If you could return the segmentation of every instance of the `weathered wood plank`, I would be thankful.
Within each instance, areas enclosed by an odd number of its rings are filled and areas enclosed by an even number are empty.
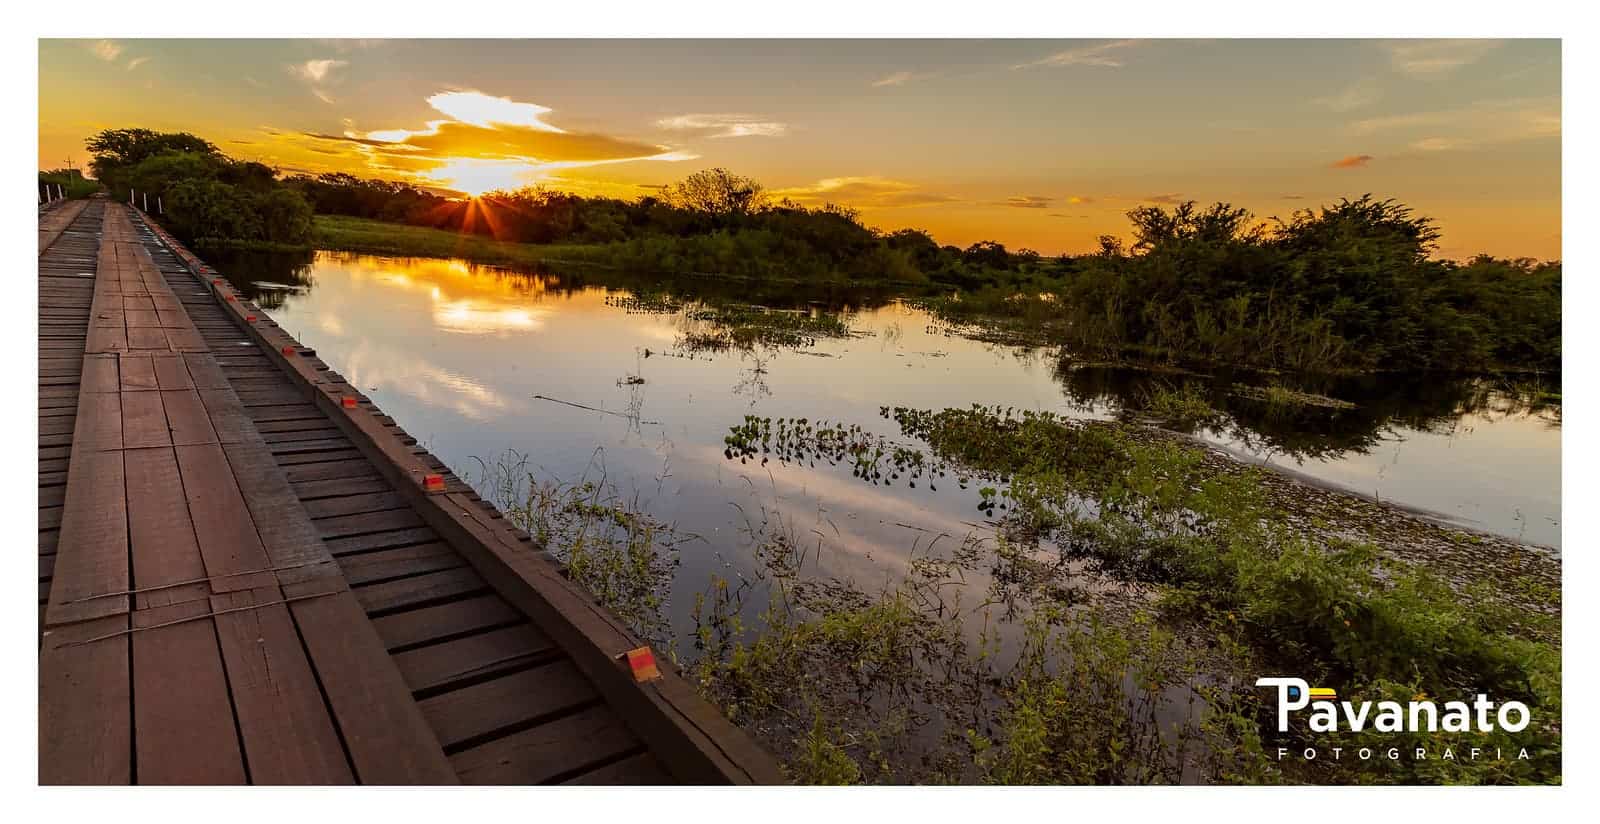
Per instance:
[[[410,647],[464,634],[525,620],[523,615],[498,596],[490,594],[445,604],[375,618],[372,622],[387,647],[392,650]]]
[[[347,591],[293,602],[290,606],[361,782],[365,784],[452,784],[459,783],[437,740],[385,650],[380,639],[351,594]]]
[[[515,673],[420,701],[423,712],[446,749],[507,727],[557,713],[599,699],[597,691],[568,660],[562,660],[521,672]]]
[[[121,395],[123,448],[131,449],[170,446],[172,441],[161,392],[130,392]]]
[[[356,596],[368,613],[382,612],[473,593],[486,589],[486,585],[480,576],[471,568],[463,567],[362,587],[355,590]]]
[[[213,576],[212,587],[214,593],[259,587],[275,583],[276,579],[269,573],[255,572],[269,568],[270,562],[222,447],[217,444],[174,446],[199,547],[209,575]]]
[[[206,614],[210,605],[204,599],[133,613],[132,655],[134,740],[137,747],[138,780],[140,784],[177,785],[245,784],[246,778],[229,691],[214,626],[210,619],[163,624]]]
[[[211,423],[208,411],[196,389],[174,391],[164,390],[159,392],[165,410],[172,443],[176,445],[185,445],[219,443],[219,438]]]
[[[73,452],[58,550],[58,558],[47,617],[49,624],[56,625],[128,612],[128,596],[96,597],[129,589],[129,536],[123,453],[78,449]]]
[[[128,615],[116,615],[45,631],[39,662],[39,783],[43,785],[121,785],[133,782],[133,759],[130,654],[130,638],[125,634],[87,643],[91,639],[123,632],[129,628]]]
[[[666,785],[676,783],[654,756],[648,753],[641,753],[572,778],[563,783],[575,785],[631,785],[635,786],[656,785]]]
[[[233,699],[240,732],[253,783],[274,785],[349,784],[355,780],[291,617],[276,586],[219,594],[210,599],[215,612],[249,608],[217,615],[214,619]]]
[[[640,742],[611,710],[603,706],[597,706],[466,750],[451,756],[451,762],[464,784],[479,785],[528,785],[548,782],[586,763],[601,762],[640,747]]]
[[[520,624],[400,653],[393,659],[410,689],[418,692],[439,688],[466,678],[483,676],[525,665],[557,650],[552,641],[530,624]]]

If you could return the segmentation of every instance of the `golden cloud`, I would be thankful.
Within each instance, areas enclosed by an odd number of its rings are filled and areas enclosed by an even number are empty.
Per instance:
[[[1375,157],[1365,154],[1357,154],[1344,157],[1330,164],[1331,168],[1340,169],[1349,169],[1366,167]]]
[[[426,98],[429,105],[447,117],[427,122],[421,129],[398,128],[358,131],[351,129],[339,134],[305,131],[294,137],[313,141],[304,148],[319,154],[343,154],[382,175],[449,183],[473,180],[469,190],[479,190],[493,178],[508,186],[540,179],[551,170],[641,160],[673,161],[691,159],[696,156],[667,146],[603,134],[567,131],[543,119],[553,111],[542,105],[470,91],[448,91]],[[343,153],[329,146],[343,147]]]
[[[958,199],[950,196],[921,190],[914,184],[876,176],[828,178],[808,186],[777,190],[773,195],[803,203],[831,202],[863,208],[890,208],[922,206],[953,202]]]

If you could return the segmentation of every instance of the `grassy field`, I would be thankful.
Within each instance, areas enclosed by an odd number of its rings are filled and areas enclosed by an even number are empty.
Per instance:
[[[344,216],[318,215],[314,219],[313,244],[315,248],[399,256],[462,258],[481,263],[536,266],[548,263],[604,265],[608,256],[603,245],[536,245],[492,240],[482,236]]]

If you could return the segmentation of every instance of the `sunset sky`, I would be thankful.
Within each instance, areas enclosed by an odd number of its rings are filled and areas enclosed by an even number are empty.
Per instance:
[[[1443,254],[1560,257],[1560,43],[1553,40],[1490,41],[1210,40],[460,41],[40,40],[39,167],[85,166],[84,138],[103,128],[139,127],[196,132],[235,157],[259,160],[289,172],[343,171],[471,192],[530,183],[629,198],[713,165],[755,177],[776,194],[814,205],[832,201],[858,207],[870,226],[926,228],[941,242],[963,245],[987,238],[1048,253],[1088,251],[1100,234],[1126,235],[1125,211],[1142,204],[1228,200],[1265,218],[1367,192],[1400,200],[1440,220]]]

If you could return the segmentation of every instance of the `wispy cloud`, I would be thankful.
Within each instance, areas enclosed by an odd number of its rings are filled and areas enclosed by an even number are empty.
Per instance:
[[[1442,151],[1449,151],[1464,148],[1470,144],[1465,141],[1440,137],[1429,137],[1414,142],[1410,144],[1413,149],[1429,152]]]
[[[324,84],[334,80],[336,71],[348,65],[348,61],[332,59],[313,59],[287,66],[288,71],[311,86],[311,93],[324,103],[332,104],[337,101],[326,91]]]
[[[126,65],[127,71],[132,71],[150,60],[150,57],[146,56],[142,56],[129,60]]]
[[[1120,40],[1089,46],[1080,47],[1057,52],[1031,62],[1014,65],[1012,69],[1021,69],[1042,66],[1056,67],[1065,66],[1087,66],[1119,68],[1125,65],[1125,60],[1121,53],[1130,48],[1139,45],[1139,40]]]
[[[1452,40],[1447,38],[1434,40],[1402,41],[1388,44],[1392,66],[1397,70],[1411,75],[1426,76],[1447,74],[1478,61],[1501,45],[1500,41],[1483,39]]]
[[[493,187],[471,183],[544,179],[557,170],[642,160],[673,161],[692,159],[697,156],[665,146],[608,135],[567,131],[547,120],[553,109],[537,104],[465,89],[438,93],[427,98],[428,104],[443,116],[415,128],[387,128],[361,131],[348,124],[344,134],[309,132],[289,134],[263,127],[263,131],[308,151],[341,156],[349,163],[364,165],[379,176],[482,189]]]
[[[873,176],[825,178],[811,185],[778,190],[772,193],[778,197],[791,199],[800,202],[830,202],[865,208],[889,208],[923,206],[954,202],[958,198],[938,193],[925,191],[913,183]]]
[[[1454,148],[1463,148],[1469,145],[1489,145],[1561,136],[1562,122],[1559,99],[1534,98],[1479,101],[1462,107],[1361,119],[1348,124],[1346,131],[1353,136],[1366,137],[1391,134],[1411,138],[1413,148],[1423,148],[1419,143],[1442,147],[1447,142]]]
[[[107,62],[114,62],[124,50],[123,46],[111,40],[101,40],[96,42],[89,47],[91,52],[100,59]]]
[[[1048,208],[1054,199],[1048,197],[1033,195],[1025,195],[1023,196],[1012,196],[996,204],[1014,208],[1037,209]]]
[[[769,137],[781,136],[787,132],[787,124],[765,119],[758,115],[693,113],[659,119],[654,123],[657,127],[671,130],[697,132],[708,138],[728,138],[754,136]]]
[[[1370,81],[1360,81],[1333,95],[1316,98],[1312,101],[1315,105],[1337,112],[1346,112],[1365,107],[1377,102],[1382,95],[1376,85]]]
[[[1146,202],[1167,205],[1177,205],[1182,203],[1183,199],[1181,193],[1166,193],[1146,196],[1140,200]]]
[[[1330,168],[1341,169],[1348,169],[1363,168],[1369,165],[1370,162],[1375,159],[1372,155],[1364,154],[1348,155],[1330,164]]]
[[[873,81],[870,85],[875,88],[892,87],[905,85],[909,83],[934,77],[934,73],[920,73],[909,71],[897,71]]]
[[[319,84],[330,78],[335,71],[348,65],[348,61],[333,59],[313,59],[297,64],[292,64],[288,67],[290,72],[310,83]]]

